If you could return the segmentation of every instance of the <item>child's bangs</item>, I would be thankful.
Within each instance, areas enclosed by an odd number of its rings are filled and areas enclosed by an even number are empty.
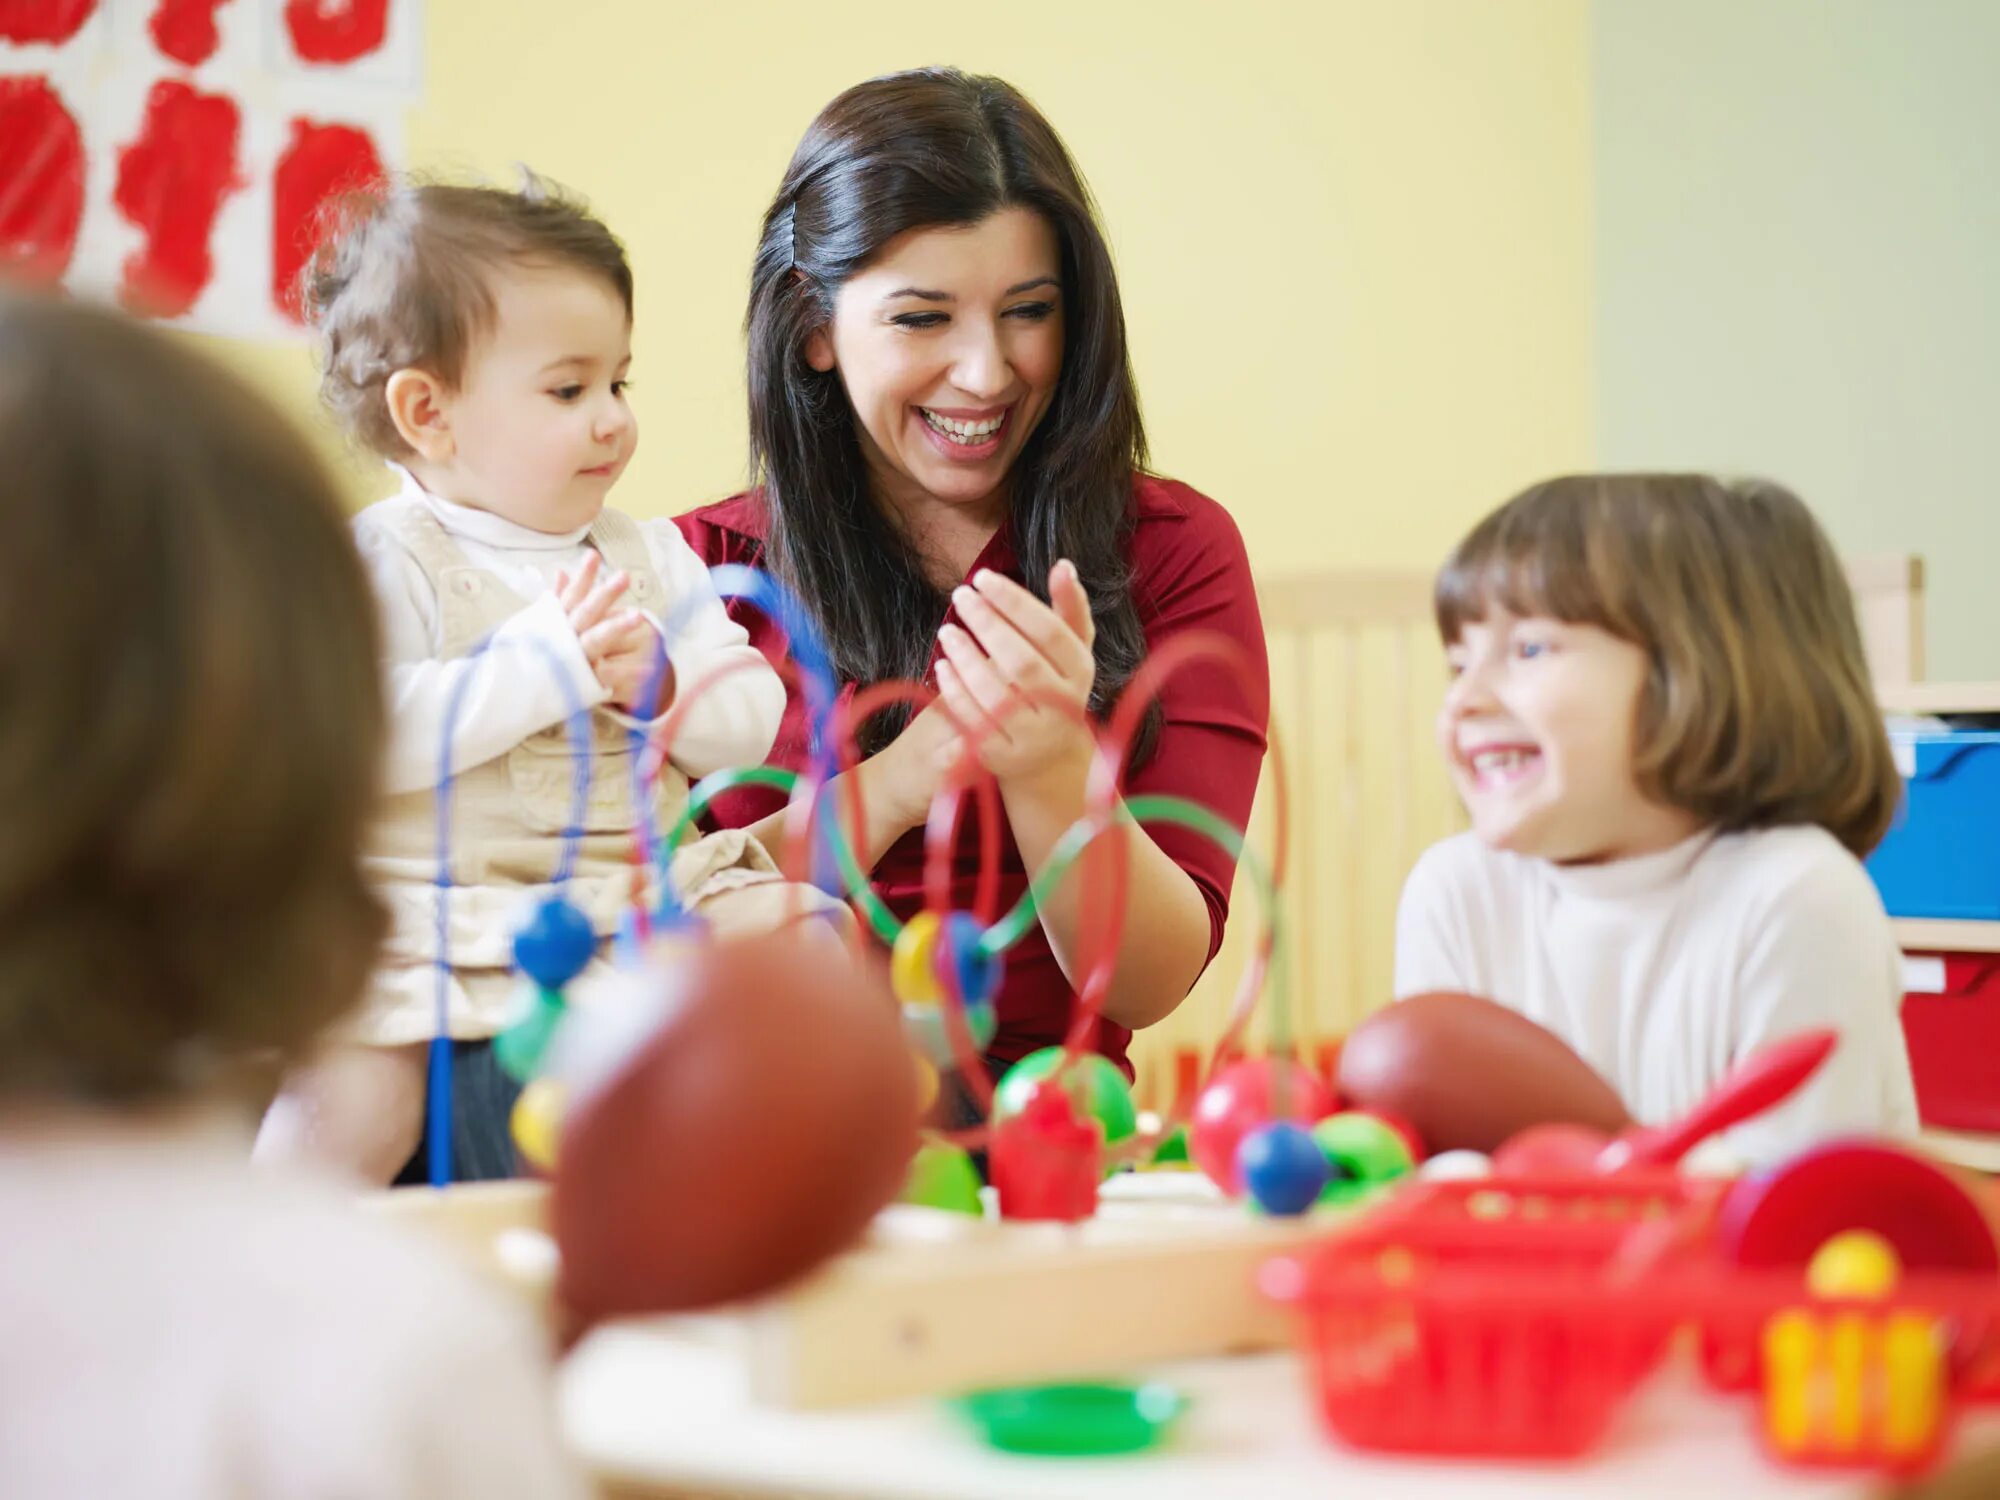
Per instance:
[[[1485,519],[1457,548],[1438,574],[1433,594],[1434,614],[1443,641],[1456,641],[1467,623],[1485,621],[1496,609],[1517,617],[1539,617],[1600,626],[1622,635],[1612,603],[1613,576],[1623,571],[1605,553],[1604,537],[1591,546],[1585,507],[1575,502],[1582,497],[1565,492],[1565,481],[1555,481],[1529,491]]]

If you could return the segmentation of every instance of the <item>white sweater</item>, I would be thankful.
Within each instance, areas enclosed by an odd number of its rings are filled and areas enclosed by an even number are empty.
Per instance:
[[[1767,1163],[1829,1136],[1858,1133],[1911,1136],[1918,1124],[1900,1016],[1900,957],[1881,903],[1861,864],[1820,827],[1785,827],[1730,834],[1708,831],[1661,853],[1594,866],[1568,866],[1492,850],[1467,833],[1427,850],[1407,881],[1398,913],[1395,980],[1397,997],[1435,990],[1467,991],[1505,1004],[1558,1035],[1607,1079],[1642,1123],[1667,1123],[1691,1109],[1735,1063],[1763,1044],[1811,1027],[1836,1026],[1843,1040],[1815,1078],[1783,1105],[1723,1137],[1729,1152],[1744,1163]]]
[[[217,1117],[0,1117],[0,1494],[14,1500],[91,1497],[427,1500],[451,1495],[500,1500],[582,1500],[586,1488],[560,1440],[546,1344],[525,1318],[428,1244],[360,1210],[348,1190],[249,1165],[244,1130]]]
[[[472,674],[454,726],[453,772],[484,763],[566,718],[568,693],[590,708],[608,701],[553,590],[557,572],[575,574],[587,555],[586,528],[563,534],[538,533],[490,513],[439,500],[393,463],[404,484],[400,494],[381,504],[420,503],[436,518],[473,565],[492,573],[531,604],[500,627],[490,659],[438,660],[438,603],[422,569],[369,508],[356,517],[353,530],[379,602],[389,683],[391,730],[383,790],[392,795],[437,785],[443,720],[459,681]],[[703,600],[680,622],[668,649],[680,692],[725,661],[739,658],[746,664],[702,692],[676,732],[672,763],[695,780],[719,768],[762,762],[775,738],[785,703],[785,686],[716,598],[705,567],[669,519],[640,521],[649,559],[666,592],[665,619],[653,618],[656,630],[675,620],[684,599]]]

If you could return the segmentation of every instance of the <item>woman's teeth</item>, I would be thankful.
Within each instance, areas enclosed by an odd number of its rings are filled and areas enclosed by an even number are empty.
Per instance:
[[[924,419],[931,428],[955,443],[967,446],[977,445],[990,439],[1004,424],[1006,416],[1004,411],[996,417],[975,422],[962,421],[937,415],[928,409],[919,408]]]

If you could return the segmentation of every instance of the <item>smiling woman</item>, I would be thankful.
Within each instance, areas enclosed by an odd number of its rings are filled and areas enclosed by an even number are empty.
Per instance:
[[[1241,539],[1225,511],[1191,488],[1150,474],[1111,257],[1079,174],[1049,123],[1009,84],[943,69],[876,78],[834,99],[807,132],[764,219],[747,316],[750,416],[758,489],[681,518],[688,538],[707,562],[760,562],[794,587],[815,614],[846,690],[895,678],[935,683],[938,703],[883,712],[862,729],[865,855],[879,893],[900,914],[922,905],[922,822],[963,724],[997,723],[978,751],[998,785],[1007,825],[1001,851],[1002,900],[1016,899],[1081,812],[1092,741],[1071,716],[1036,700],[1059,700],[1104,715],[1147,654],[1188,629],[1214,630],[1240,649],[1247,670],[1203,663],[1175,675],[1140,734],[1126,790],[1193,796],[1236,824],[1247,819],[1265,744],[1268,692],[1262,632]],[[1172,1013],[1221,941],[1232,861],[1198,836],[1164,829],[1128,839],[1132,880],[1125,942],[1097,1045],[1122,1064],[1130,1031]],[[1089,943],[1074,880],[1040,905],[1040,926],[1010,953],[988,1064],[1003,1065],[1064,1036]],[[806,753],[802,706],[793,700],[772,757],[798,766]],[[740,795],[716,806],[724,822],[753,822],[769,808]],[[954,873],[953,904],[970,906],[975,862],[968,848]],[[759,620],[744,621],[772,655],[784,647]]]

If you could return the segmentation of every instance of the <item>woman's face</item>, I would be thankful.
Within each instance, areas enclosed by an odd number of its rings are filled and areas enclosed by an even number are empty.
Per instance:
[[[969,226],[929,227],[907,231],[837,291],[832,321],[807,342],[807,362],[819,372],[838,370],[858,422],[860,441],[878,499],[895,511],[928,501],[998,512],[1005,506],[1004,479],[1049,406],[1060,372],[1064,334],[1059,244],[1050,223],[1030,209],[1011,206]]]

